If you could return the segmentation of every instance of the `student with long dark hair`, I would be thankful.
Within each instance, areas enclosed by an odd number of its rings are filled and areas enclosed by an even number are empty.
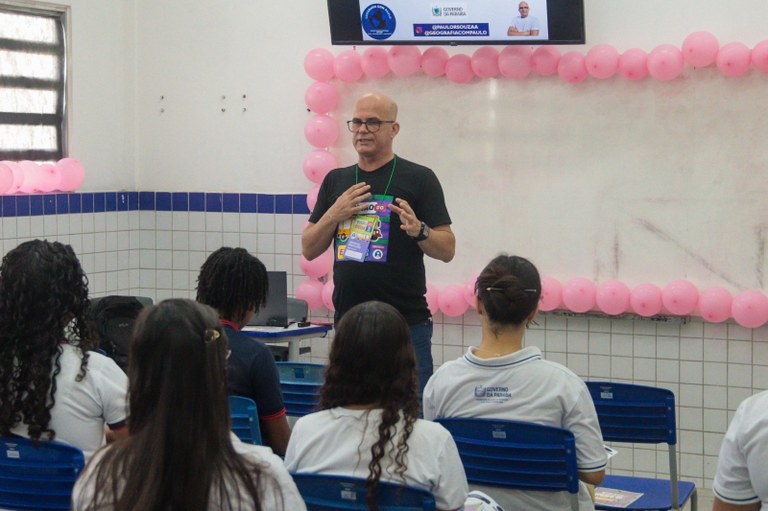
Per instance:
[[[88,281],[72,248],[57,242],[33,240],[21,244],[6,254],[0,267],[0,389],[0,435],[14,434],[37,440],[58,440],[82,449],[86,459],[105,442],[105,423],[119,436],[125,434],[127,378],[125,374],[111,359],[90,350],[96,349],[97,341],[86,318],[90,303],[88,297]]]
[[[571,430],[575,435],[579,479],[595,486],[602,481],[607,460],[596,412],[588,388],[579,377],[562,365],[544,360],[540,350],[534,346],[522,347],[526,329],[536,316],[541,292],[541,281],[537,268],[527,259],[517,256],[499,255],[483,269],[476,282],[476,309],[481,318],[482,334],[479,346],[472,346],[463,357],[443,364],[428,382],[424,396],[424,418],[431,419],[442,417],[472,417],[505,419],[537,423]],[[478,487],[496,499],[503,509],[553,511],[570,509],[567,497],[560,492],[536,492]],[[579,498],[581,511],[595,510],[586,487],[582,484]]]
[[[366,478],[368,482],[367,502],[370,509],[376,510],[376,489],[380,480],[402,483],[427,489],[435,495],[438,508],[442,510],[460,509],[463,505],[467,494],[467,483],[455,443],[448,432],[438,424],[418,419],[419,411],[415,357],[408,326],[402,315],[392,306],[372,300],[352,307],[340,320],[331,349],[325,383],[321,390],[320,411],[301,418],[295,423],[285,460],[288,471],[326,474],[349,475]]]
[[[221,323],[228,338],[231,355],[228,361],[227,381],[230,394],[252,398],[256,403],[265,444],[270,446],[278,455],[284,455],[290,435],[290,430],[280,388],[278,372],[272,352],[262,341],[247,336],[240,331],[265,303],[268,291],[268,278],[266,268],[262,262],[243,248],[222,247],[210,254],[202,266],[198,279],[197,300],[216,309]]]
[[[182,510],[186,511],[221,510],[305,510],[304,505],[294,484],[279,458],[266,447],[242,444],[231,434],[225,375],[228,350],[227,341],[214,310],[191,300],[171,299],[144,309],[138,319],[129,357],[130,403],[130,436],[107,447],[96,454],[77,482],[73,494],[73,510]]]

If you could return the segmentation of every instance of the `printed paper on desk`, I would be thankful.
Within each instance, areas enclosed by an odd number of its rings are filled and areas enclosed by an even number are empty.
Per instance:
[[[642,497],[643,493],[637,493],[602,487],[597,487],[595,491],[595,504],[597,504],[619,508],[627,508],[632,503],[641,497]]]
[[[353,220],[348,241],[343,254],[343,259],[361,262],[365,259],[373,232],[377,225],[378,219],[377,215],[357,215]]]

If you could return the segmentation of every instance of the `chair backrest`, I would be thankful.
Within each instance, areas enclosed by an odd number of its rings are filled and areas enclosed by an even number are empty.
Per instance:
[[[57,510],[70,510],[72,488],[84,465],[84,455],[80,449],[59,442],[39,441],[36,447],[30,439],[3,436],[0,440],[0,509]]]
[[[570,430],[532,423],[493,419],[471,418],[442,418],[436,420],[450,432],[457,446],[467,478],[470,483],[522,490],[539,491],[568,491],[572,509],[578,510],[578,497],[579,485],[574,434]]]
[[[229,397],[229,402],[231,421],[231,429],[242,442],[254,444],[258,445],[262,445],[262,441],[256,404],[252,399],[245,397],[233,395]]]
[[[365,479],[345,476],[292,473],[292,475],[299,491],[306,504],[308,511],[360,510],[368,511],[369,507],[366,503],[366,496],[367,492]],[[380,481],[378,486],[377,499],[380,511],[436,511],[436,502],[434,496],[426,490],[398,484]]]
[[[294,362],[276,362],[279,374],[280,383],[287,415],[296,416],[302,416],[315,411],[319,398],[319,391],[324,381],[325,366],[321,364]]]
[[[673,392],[667,389],[623,383],[596,381],[587,381],[586,383],[595,405],[604,440],[609,441],[637,443],[661,443],[676,444],[675,398]]]
[[[672,502],[678,502],[678,473],[676,449],[676,426],[674,393],[668,389],[632,384],[603,381],[587,381],[586,384],[593,400],[604,440],[610,442],[668,444],[669,469],[672,495]]]

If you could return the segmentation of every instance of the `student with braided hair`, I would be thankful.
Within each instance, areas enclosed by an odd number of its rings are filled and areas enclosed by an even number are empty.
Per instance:
[[[321,390],[320,411],[300,418],[294,427],[285,460],[288,471],[353,476],[367,478],[368,488],[366,499],[370,510],[377,510],[376,489],[379,481],[395,482],[423,488],[433,493],[439,510],[461,509],[467,496],[467,482],[456,446],[449,432],[438,424],[418,419],[419,411],[415,355],[410,339],[410,331],[405,319],[394,307],[381,302],[369,301],[352,307],[340,320],[331,349],[325,382]]]
[[[280,455],[284,455],[290,435],[290,430],[280,388],[278,371],[271,351],[262,341],[247,336],[240,331],[266,301],[268,290],[268,280],[266,268],[262,262],[243,248],[222,247],[211,254],[204,263],[198,276],[197,301],[210,306],[218,311],[220,321],[229,340],[231,355],[228,361],[227,381],[230,394],[248,397],[256,401],[264,443]]]
[[[427,420],[442,417],[469,417],[503,419],[529,422],[568,429],[575,435],[579,479],[594,486],[602,482],[607,461],[601,432],[593,402],[585,384],[578,376],[562,365],[543,359],[539,347],[522,345],[527,326],[536,318],[542,283],[536,267],[527,259],[517,256],[499,255],[483,269],[476,282],[476,309],[481,318],[482,334],[479,346],[472,346],[463,357],[443,364],[428,382],[424,395],[424,416]],[[478,487],[489,494],[506,510],[547,511],[567,510],[571,507],[563,492],[539,492]],[[586,485],[580,484],[579,511],[595,510]]]
[[[81,448],[87,460],[105,441],[105,424],[119,437],[126,435],[126,397],[128,382],[125,373],[110,359],[94,351],[99,345],[86,317],[90,302],[88,298],[88,281],[71,246],[42,240],[34,240],[23,243],[6,254],[0,267],[0,389],[0,435],[14,434],[37,440],[58,440]]]

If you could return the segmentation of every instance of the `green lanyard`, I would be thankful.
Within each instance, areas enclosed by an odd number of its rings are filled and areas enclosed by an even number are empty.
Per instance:
[[[387,185],[382,195],[387,195],[388,190],[390,186],[395,170],[397,162],[397,157],[398,156],[394,155],[393,164],[391,172],[388,181]],[[359,183],[358,182],[358,176],[359,168],[357,164],[355,166],[355,184]]]

